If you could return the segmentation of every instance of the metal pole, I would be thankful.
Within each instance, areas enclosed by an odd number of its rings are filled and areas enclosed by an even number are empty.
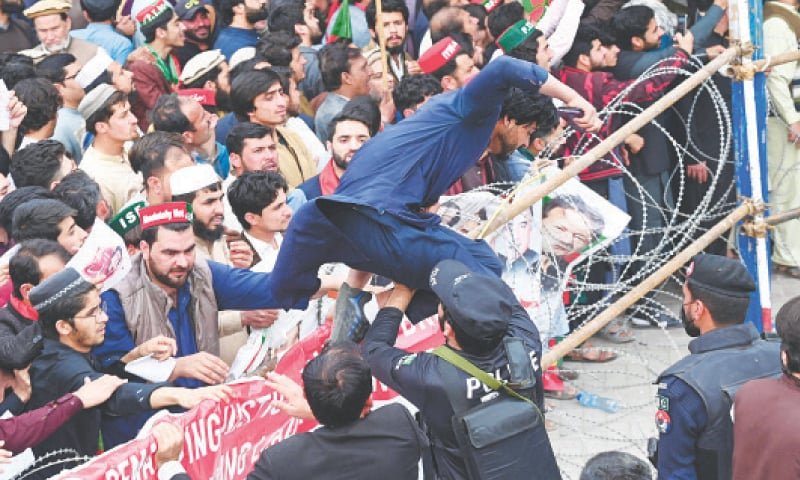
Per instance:
[[[732,108],[734,127],[734,150],[736,157],[736,185],[738,195],[767,202],[766,122],[766,98],[765,75],[760,72],[739,80],[734,80],[732,86]],[[739,254],[747,268],[756,280],[758,289],[752,296],[746,319],[762,331],[772,331],[769,240],[767,236],[749,237],[740,233],[738,237]],[[753,44],[756,48],[751,57],[745,55],[740,59],[743,67],[748,68],[753,61],[763,58],[763,31],[762,0],[733,0],[729,8],[731,36],[733,42]],[[753,221],[757,224],[763,219],[758,216]]]
[[[715,240],[735,226],[737,222],[746,216],[756,214],[764,209],[763,203],[745,200],[741,205],[656,271],[590,321],[584,324],[543,356],[541,365],[545,368],[557,361],[584,342],[632,305],[650,291],[655,288]]]

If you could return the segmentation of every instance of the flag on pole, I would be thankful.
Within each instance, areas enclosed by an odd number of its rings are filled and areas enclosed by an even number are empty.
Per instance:
[[[343,0],[336,17],[333,27],[332,27],[329,35],[328,42],[332,42],[340,38],[344,38],[352,40],[353,37],[352,32],[352,28],[349,10],[349,0]]]

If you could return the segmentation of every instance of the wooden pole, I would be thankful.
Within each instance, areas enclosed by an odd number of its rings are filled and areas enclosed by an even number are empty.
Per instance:
[[[384,33],[382,15],[382,0],[375,0],[376,12],[375,27],[379,45],[383,72],[382,75],[382,84],[384,92],[388,92],[388,71],[390,67],[386,49],[386,40]]]
[[[741,205],[668,262],[611,305],[590,321],[584,324],[543,356],[541,365],[545,368],[563,357],[624,312],[628,308],[650,291],[654,289],[716,239],[735,226],[737,222],[746,216],[764,211],[764,204],[745,199]]]
[[[730,47],[711,62],[682,82],[672,90],[635,117],[625,125],[606,138],[593,148],[572,162],[557,174],[549,178],[542,184],[523,193],[516,197],[481,230],[479,237],[484,238],[547,195],[586,168],[603,157],[626,138],[637,131],[690,92],[739,55],[739,47]]]

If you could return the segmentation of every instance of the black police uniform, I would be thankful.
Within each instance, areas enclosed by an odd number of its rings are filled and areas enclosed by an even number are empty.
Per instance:
[[[656,419],[659,435],[657,468],[660,478],[730,480],[732,473],[733,429],[730,412],[736,392],[748,380],[775,376],[781,373],[779,344],[762,340],[754,326],[748,323],[728,325],[723,324],[691,341],[688,346],[691,354],[667,369],[659,376]],[[755,284],[750,274],[740,262],[717,255],[697,255],[687,269],[687,284],[696,295],[704,292],[731,299],[746,299],[755,289]]]
[[[428,428],[435,465],[439,478],[456,480],[467,478],[465,465],[461,457],[451,425],[451,419],[454,414],[439,368],[444,360],[429,353],[410,353],[394,347],[403,312],[395,308],[385,308],[380,310],[362,345],[362,352],[369,364],[375,377],[399,393],[418,408]],[[540,364],[541,344],[538,331],[528,315],[506,285],[502,284],[494,289],[486,288],[465,299],[468,305],[462,305],[463,311],[470,311],[470,301],[474,302],[475,311],[493,300],[510,305],[510,317],[505,335],[522,339],[524,346],[530,357],[536,381],[536,387],[518,392],[532,399],[543,411],[543,395]],[[504,346],[502,342],[489,353],[479,356],[460,351],[458,353],[486,372],[506,380],[510,379],[508,363]],[[457,374],[463,381],[463,395],[470,408],[498,394],[461,370],[457,370]],[[486,298],[494,295],[501,298]]]

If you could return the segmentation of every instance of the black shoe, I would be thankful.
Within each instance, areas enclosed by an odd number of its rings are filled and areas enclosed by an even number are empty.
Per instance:
[[[371,300],[372,296],[370,293],[350,287],[347,283],[343,283],[338,293],[335,308],[333,324],[330,340],[332,342],[348,340],[358,343],[363,339],[369,328],[370,324],[364,312],[364,305]]]

